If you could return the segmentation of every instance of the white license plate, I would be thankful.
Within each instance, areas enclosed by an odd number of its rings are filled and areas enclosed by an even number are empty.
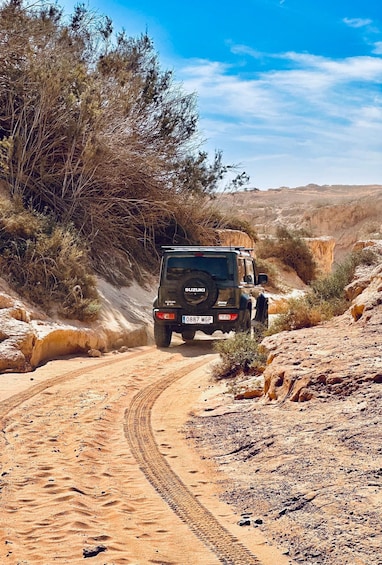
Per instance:
[[[213,322],[213,316],[203,316],[183,315],[182,318],[182,323],[187,324],[212,324]]]

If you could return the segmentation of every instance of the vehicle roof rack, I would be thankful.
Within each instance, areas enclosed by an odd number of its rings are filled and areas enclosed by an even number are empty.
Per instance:
[[[172,246],[160,246],[164,250],[177,250],[177,251],[181,250],[202,251],[212,250],[233,251],[231,250],[238,251],[244,251],[249,252],[254,250],[254,248],[248,248],[250,247],[231,245],[233,246],[218,246],[220,245],[212,246],[194,246],[180,245],[178,246],[174,245]]]

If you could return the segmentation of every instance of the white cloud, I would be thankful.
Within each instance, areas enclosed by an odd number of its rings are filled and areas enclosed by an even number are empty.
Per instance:
[[[320,80],[324,74],[326,78],[322,84],[332,84],[337,81],[362,80],[381,81],[382,77],[382,59],[377,57],[367,56],[350,57],[342,59],[330,59],[320,56],[290,52],[278,55],[281,58],[286,59],[297,64],[298,68],[291,71],[278,71],[278,73],[286,75],[290,74],[294,78],[299,75],[302,77],[311,77],[315,74]]]
[[[366,44],[370,47],[371,53],[378,55],[382,55],[382,42],[377,40],[381,37],[381,30],[377,22],[370,19],[354,18],[344,18],[343,22],[350,27],[362,30],[361,35]]]
[[[281,113],[298,104],[308,107],[319,105],[323,108],[327,107],[331,96],[335,102],[343,106],[345,101],[338,98],[349,92],[358,104],[359,97],[364,98],[382,83],[382,58],[374,57],[356,57],[339,60],[333,60],[315,56],[295,53],[286,53],[282,57],[296,63],[295,68],[284,70],[273,70],[259,73],[251,78],[232,74],[232,67],[220,63],[198,60],[183,68],[181,72],[186,89],[195,91],[209,112],[222,113],[233,116],[249,116],[261,119],[280,117]],[[368,84],[368,89],[363,88]]]
[[[272,93],[262,81],[243,79],[236,75],[230,74],[231,68],[226,65],[213,63],[203,60],[198,60],[183,68],[181,72],[185,89],[197,92],[199,100],[203,103],[204,108],[209,112],[233,116],[247,115],[269,117],[275,114],[274,108],[279,105]]]
[[[382,127],[382,57],[351,57],[337,60],[306,54],[291,52],[277,55],[288,62],[286,69],[274,69],[245,75],[235,74],[233,66],[204,60],[193,60],[181,69],[184,87],[197,93],[201,118],[202,135],[208,139],[207,150],[222,149],[225,161],[232,163],[243,163],[243,167],[251,176],[253,184],[262,188],[282,185],[295,186],[309,182],[326,183],[355,183],[382,182],[382,140],[380,134]]]
[[[264,57],[263,53],[248,46],[244,45],[240,45],[236,44],[231,47],[231,51],[233,54],[244,55],[248,55],[253,58],[258,59],[260,59]]]
[[[372,24],[372,20],[368,19],[356,18],[345,18],[344,17],[343,22],[350,27],[355,28],[359,28],[368,26]]]

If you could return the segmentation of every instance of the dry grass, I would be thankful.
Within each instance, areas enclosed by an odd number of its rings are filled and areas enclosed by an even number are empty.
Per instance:
[[[122,285],[143,276],[142,264],[151,271],[157,268],[159,247],[163,244],[198,243],[212,226],[205,209],[207,198],[230,169],[222,163],[219,151],[211,161],[201,149],[197,132],[198,118],[195,95],[186,93],[174,80],[171,72],[162,69],[151,39],[145,34],[133,39],[124,33],[113,34],[111,22],[96,15],[79,3],[72,14],[65,19],[57,6],[45,7],[37,3],[28,6],[9,0],[0,5],[0,34],[3,39],[0,57],[0,180],[4,180],[11,197],[20,198],[24,204],[43,214],[49,213],[59,225],[73,225],[87,246],[94,270],[112,282]]]
[[[10,202],[0,201],[0,267],[2,275],[17,292],[31,302],[42,307],[49,313],[57,312],[61,316],[83,320],[92,320],[97,316],[100,305],[96,288],[96,280],[92,273],[86,251],[79,241],[75,231],[69,227],[65,228],[57,225],[49,217],[21,208],[13,207]]]

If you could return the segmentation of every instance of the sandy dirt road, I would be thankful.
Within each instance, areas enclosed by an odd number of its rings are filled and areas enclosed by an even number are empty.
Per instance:
[[[186,345],[177,341],[166,351],[148,347],[133,349],[123,354],[110,354],[99,359],[76,358],[51,362],[32,373],[20,375],[0,375],[1,456],[0,563],[6,565],[51,565],[55,563],[77,565],[88,557],[94,565],[199,564],[287,565],[291,561],[263,538],[254,528],[238,526],[239,516],[219,499],[219,476],[211,463],[201,458],[185,435],[184,426],[195,403],[201,403],[210,386],[208,366],[215,358],[210,339]]]

